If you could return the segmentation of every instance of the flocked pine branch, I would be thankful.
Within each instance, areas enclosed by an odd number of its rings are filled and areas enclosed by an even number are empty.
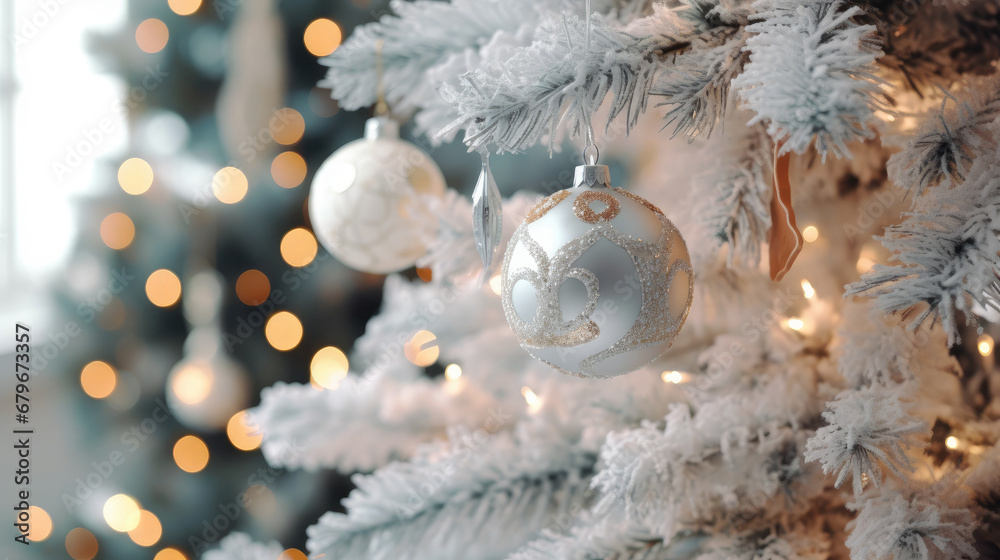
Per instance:
[[[460,397],[446,393],[437,383],[424,379],[404,381],[386,378],[368,380],[350,373],[335,390],[318,391],[310,385],[278,383],[262,391],[260,405],[250,411],[250,416],[263,435],[262,452],[271,466],[311,470],[322,468],[334,469],[344,472],[369,471],[392,460],[408,457],[422,444],[445,435],[447,427],[481,421],[491,405],[490,399],[470,389]]]
[[[665,128],[674,125],[674,135],[682,134],[691,138],[701,135],[709,136],[716,125],[722,120],[727,106],[730,83],[742,68],[745,55],[741,42],[734,46],[729,44],[698,50],[694,50],[678,55],[674,63],[666,66],[658,78],[656,87],[650,93],[665,99],[656,105],[670,108],[665,117]]]
[[[500,559],[528,540],[539,530],[551,524],[554,517],[585,507],[589,481],[596,457],[553,435],[530,441],[503,432],[482,439],[481,433],[454,433],[450,449],[446,444],[427,447],[409,462],[391,464],[370,475],[356,475],[353,479],[357,487],[344,502],[348,514],[329,512],[307,530],[309,554],[345,560],[399,560]]]
[[[882,482],[882,474],[880,465],[884,465],[899,477],[904,478],[904,470],[912,472],[913,468],[903,448],[908,445],[910,436],[926,430],[926,425],[910,416],[904,411],[896,394],[880,387],[855,391],[846,391],[828,405],[829,410],[822,414],[828,425],[818,429],[815,435],[808,440],[804,457],[806,461],[819,461],[825,473],[837,472],[835,487],[839,488],[850,474],[854,493],[860,495],[864,487],[863,477],[867,477],[877,488]]]
[[[751,122],[766,122],[771,136],[782,145],[781,152],[803,153],[814,142],[819,154],[831,152],[838,156],[847,154],[847,142],[874,137],[868,123],[883,103],[873,63],[882,52],[874,42],[875,26],[855,24],[851,18],[861,13],[857,6],[844,9],[844,2],[827,0],[804,3],[787,0],[761,0],[754,5],[759,10],[747,31],[756,34],[747,39],[750,61],[732,83],[745,105],[757,114]]]
[[[727,383],[729,394],[712,394],[690,407],[677,404],[665,418],[663,425],[647,422],[638,428],[610,434],[601,451],[603,467],[594,478],[594,486],[602,491],[601,508],[623,506],[628,520],[658,535],[669,536],[675,532],[677,523],[737,526],[767,522],[765,514],[747,517],[742,500],[752,494],[756,497],[755,513],[782,505],[768,503],[791,484],[801,472],[798,456],[805,437],[798,432],[798,427],[818,419],[812,375],[798,371],[793,375],[776,371],[760,371],[748,366],[742,375],[756,377],[753,387],[744,387],[741,382]],[[722,340],[719,347],[725,348],[729,341]]]
[[[933,191],[935,195],[923,197],[914,212],[906,214],[903,223],[886,228],[885,236],[878,238],[892,254],[889,265],[877,264],[859,280],[847,286],[846,295],[863,294],[873,298],[876,309],[891,313],[919,311],[909,324],[914,330],[927,318],[933,316],[941,322],[951,344],[958,343],[958,312],[964,313],[968,322],[975,320],[972,311],[974,303],[984,307],[995,307],[1000,295],[997,279],[1000,272],[1000,243],[998,236],[1000,225],[1000,169],[994,158],[983,157],[974,161],[966,181],[954,189]]]
[[[708,226],[716,237],[729,245],[726,264],[731,267],[736,260],[755,268],[759,262],[761,245],[767,241],[770,225],[770,211],[771,187],[770,183],[771,143],[761,126],[756,124],[742,140],[739,159],[733,164],[719,166],[719,171],[711,175],[712,194],[704,198],[702,213]]]
[[[939,113],[927,120],[902,151],[891,156],[888,163],[889,176],[897,186],[913,191],[918,197],[929,187],[940,185],[952,186],[963,181],[973,160],[997,145],[988,126],[1000,116],[1000,79],[974,81],[964,97],[960,99],[946,93]],[[949,109],[949,101],[953,102],[953,107]]]
[[[586,21],[573,16],[551,17],[536,32],[537,41],[519,50],[505,64],[492,64],[464,75],[459,88],[446,87],[441,91],[454,106],[459,117],[452,126],[466,128],[465,143],[473,148],[494,143],[499,153],[521,151],[537,143],[547,133],[551,145],[554,141],[557,127],[564,116],[570,120],[572,133],[578,137],[585,131],[586,119],[610,94],[609,122],[623,112],[627,128],[634,126],[647,106],[649,90],[653,85],[659,54],[686,46],[678,37],[686,26],[673,12],[655,4],[653,15],[637,20],[622,30],[616,29],[608,19],[597,14],[592,17],[591,45],[588,51],[586,43]]]
[[[228,535],[220,541],[218,547],[206,552],[201,558],[205,560],[273,560],[281,556],[284,549],[276,540],[266,543],[254,542],[249,535],[237,531]]]
[[[779,533],[774,531],[759,532],[735,537],[715,537],[703,545],[710,550],[693,558],[695,560],[825,560],[830,558],[830,543],[818,527],[811,527],[806,530]]]
[[[859,560],[961,560],[978,558],[979,554],[972,545],[976,523],[967,509],[954,509],[919,497],[908,500],[899,495],[878,497],[865,501],[857,518],[848,525],[852,530],[845,543],[851,549],[851,558]]]
[[[425,72],[447,62],[448,56],[480,47],[499,31],[515,34],[524,24],[524,17],[539,5],[558,4],[563,0],[540,2],[533,0],[455,0],[451,2],[420,0],[413,2],[394,0],[390,5],[394,14],[384,16],[380,21],[361,26],[331,55],[320,61],[329,68],[327,77],[318,85],[331,88],[331,94],[345,109],[352,110],[375,104],[377,98],[376,43],[383,39],[382,56],[384,72],[383,81],[388,102],[397,110],[406,111],[423,105],[427,84]]]
[[[688,1],[686,9],[677,10],[680,17],[693,23],[695,33],[690,39],[688,49],[669,58],[660,72],[650,95],[664,98],[656,107],[670,107],[665,116],[665,128],[674,125],[674,135],[682,134],[690,138],[703,134],[707,136],[723,118],[729,101],[731,81],[741,72],[748,58],[744,48],[746,36],[744,29],[748,22],[749,12],[745,6],[705,1]]]

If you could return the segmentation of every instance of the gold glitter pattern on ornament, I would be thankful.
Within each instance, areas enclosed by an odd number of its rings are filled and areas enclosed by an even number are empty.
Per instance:
[[[647,200],[621,188],[613,188],[613,190],[629,199],[634,201],[644,206],[656,214],[664,217],[664,213],[656,206]]]
[[[525,223],[532,223],[542,217],[552,209],[568,197],[570,193],[567,189],[557,192],[542,200],[530,211],[525,219]]]
[[[525,349],[569,348],[597,340],[601,327],[591,318],[598,304],[598,277],[589,270],[572,265],[602,237],[625,250],[631,258],[639,281],[640,308],[639,315],[626,334],[606,348],[580,360],[574,371],[566,370],[567,364],[554,364],[549,358],[540,361],[562,372],[584,377],[609,377],[614,375],[601,365],[612,357],[655,345],[669,346],[685,322],[693,296],[693,274],[683,239],[676,228],[659,209],[644,199],[621,189],[583,186],[561,191],[542,202],[515,232],[509,243],[503,265],[501,298],[509,324]],[[573,205],[574,212],[583,222],[595,224],[592,229],[559,247],[550,259],[528,230],[529,225],[571,195],[576,195]],[[660,235],[653,241],[644,241],[623,233],[601,218],[611,207],[608,197],[613,201],[616,215],[631,208],[621,206],[627,198],[654,213],[660,224]],[[567,322],[561,318],[559,287],[570,277],[581,281],[587,289],[588,301],[583,311]],[[513,288],[521,279],[531,284],[537,304],[537,313],[531,321],[524,321],[513,307]],[[683,309],[670,309],[670,290],[679,275],[686,275],[686,299]],[[528,252],[537,270],[524,267],[511,270],[512,256],[519,245]],[[609,208],[598,215],[588,204],[597,200],[607,203]],[[680,253],[672,263],[671,256]]]
[[[596,190],[592,190],[579,194],[573,204],[573,209],[576,216],[581,220],[587,223],[594,224],[609,221],[617,216],[620,211],[620,206],[618,201],[610,194]],[[595,212],[591,205],[595,202],[603,203],[606,207],[600,212]]]

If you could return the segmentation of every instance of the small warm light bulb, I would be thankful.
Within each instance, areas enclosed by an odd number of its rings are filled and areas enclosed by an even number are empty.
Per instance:
[[[127,532],[132,530],[138,526],[140,522],[140,507],[137,501],[133,498],[124,494],[117,494],[110,497],[105,503],[103,507],[103,513],[105,520],[112,529],[119,532]]]
[[[440,352],[435,335],[429,331],[421,330],[416,333],[407,343],[404,347],[404,356],[412,363],[420,367],[428,367],[437,361]]]
[[[957,449],[959,445],[959,440],[953,436],[948,436],[945,441],[945,445],[950,449]]]
[[[265,337],[271,346],[280,351],[289,351],[299,345],[303,335],[303,327],[301,321],[293,314],[287,311],[279,311],[270,317],[265,325]]]
[[[803,279],[801,282],[801,287],[803,291],[805,298],[810,299],[815,296],[815,291],[811,284],[808,280]]]
[[[27,537],[30,541],[38,542],[46,540],[51,534],[53,527],[52,520],[48,513],[43,508],[33,505],[28,508],[29,521],[31,530]]]
[[[683,380],[683,374],[678,371],[664,371],[661,375],[662,380],[666,383],[680,384]]]
[[[814,242],[818,239],[819,235],[818,229],[814,226],[809,225],[802,232],[803,240],[810,243]]]
[[[799,318],[794,317],[787,320],[787,326],[792,329],[797,331],[801,330],[804,326],[803,320]]]
[[[453,381],[458,379],[462,374],[462,370],[460,366],[456,364],[449,364],[445,369],[444,375],[449,381]]]
[[[137,544],[144,547],[149,547],[155,545],[159,540],[162,535],[162,526],[156,515],[147,510],[142,510],[140,513],[138,526],[128,532],[129,537]]]
[[[977,346],[979,353],[983,356],[988,356],[992,353],[994,346],[994,340],[991,336],[987,334],[983,334],[978,340]]]
[[[526,386],[521,387],[521,393],[530,407],[537,407],[540,401],[539,397],[535,394],[533,390]]]
[[[498,274],[492,277],[489,282],[490,287],[493,292],[497,295],[501,295],[501,291],[502,283],[501,276]]]
[[[316,352],[312,359],[310,364],[311,380],[322,389],[336,390],[339,386],[341,381],[347,376],[349,369],[349,362],[345,353],[337,347],[327,346]]]

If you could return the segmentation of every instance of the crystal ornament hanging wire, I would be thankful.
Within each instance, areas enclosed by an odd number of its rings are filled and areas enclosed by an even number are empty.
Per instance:
[[[492,271],[493,260],[500,243],[502,235],[502,201],[489,164],[489,153],[487,149],[481,148],[482,169],[472,197],[473,207],[473,230],[478,252],[483,262],[483,270],[479,281],[484,282]]]

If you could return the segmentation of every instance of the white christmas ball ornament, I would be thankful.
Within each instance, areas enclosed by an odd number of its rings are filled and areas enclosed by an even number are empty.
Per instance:
[[[507,320],[524,348],[537,359],[565,373],[587,377],[607,378],[634,371],[654,361],[669,347],[686,319],[693,293],[692,271],[686,246],[675,226],[652,203],[621,189],[611,187],[607,165],[577,166],[574,187],[558,192],[540,202],[515,231],[507,247],[503,265],[501,297]]]
[[[402,270],[414,265],[418,258],[427,253],[426,240],[434,231],[436,220],[423,201],[423,197],[442,197],[446,186],[443,175],[430,156],[412,144],[399,139],[397,124],[383,116],[367,121],[365,138],[349,143],[330,156],[319,168],[312,183],[309,201],[309,214],[316,237],[330,253],[346,265],[364,272],[383,274]]]

